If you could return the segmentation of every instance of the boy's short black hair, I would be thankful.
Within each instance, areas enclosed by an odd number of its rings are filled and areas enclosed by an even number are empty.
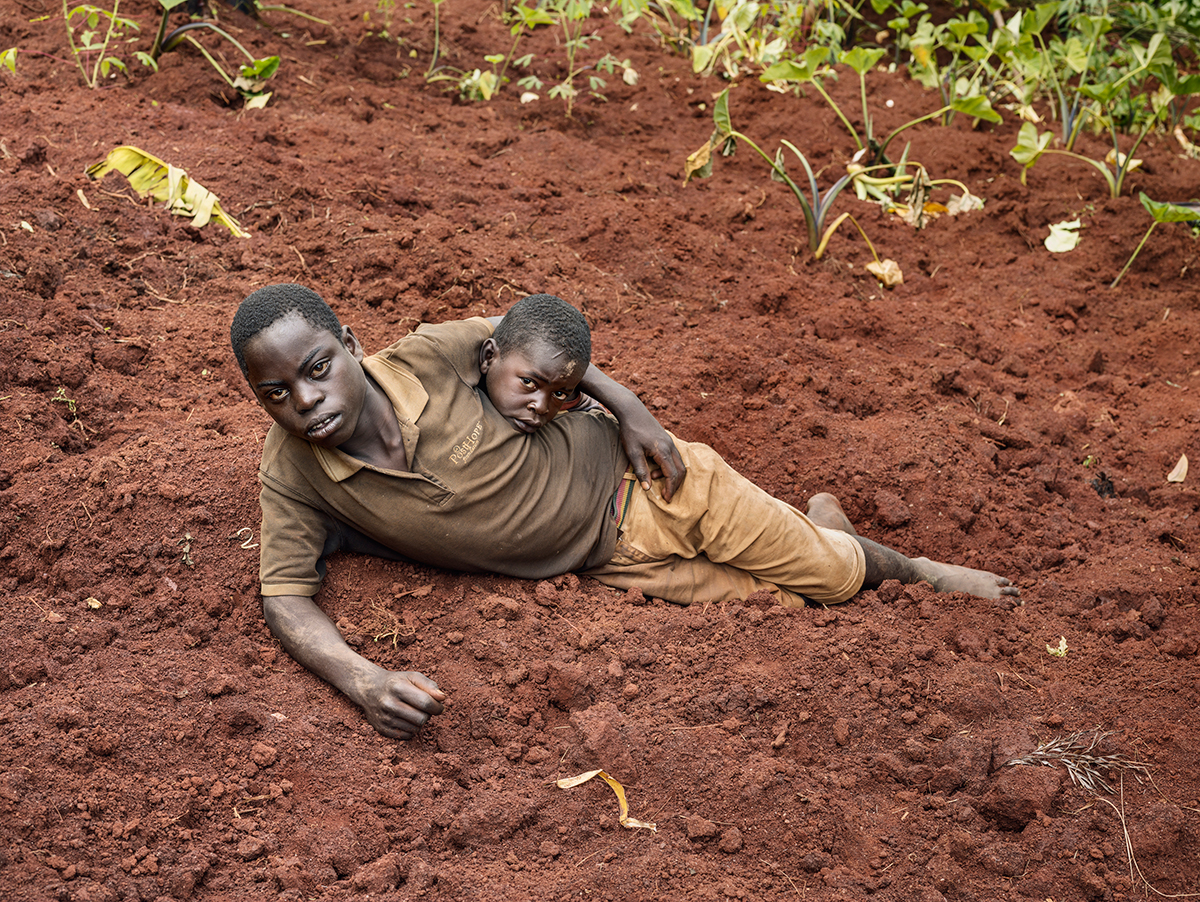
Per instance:
[[[245,346],[258,334],[292,313],[296,313],[315,329],[329,331],[342,342],[342,325],[334,312],[317,293],[306,287],[291,282],[262,287],[250,294],[240,305],[231,324],[231,341],[234,353],[243,375],[249,376],[245,356]]]
[[[591,359],[590,329],[581,312],[557,296],[546,294],[530,295],[517,302],[504,316],[492,335],[501,356],[512,350],[529,353],[535,344],[543,343],[568,355],[570,360],[586,368]]]

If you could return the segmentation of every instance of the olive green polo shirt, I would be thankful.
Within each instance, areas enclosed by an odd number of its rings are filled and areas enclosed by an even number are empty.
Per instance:
[[[318,564],[334,519],[406,557],[436,567],[536,579],[608,563],[616,546],[616,526],[607,514],[607,504],[628,465],[613,417],[599,410],[562,415],[530,436],[519,432],[495,410],[480,384],[477,350],[493,329],[484,318],[425,326],[363,362],[364,369],[390,399],[397,416],[411,473],[375,467],[337,450],[322,449],[273,425],[266,439],[260,468],[262,523],[260,574],[263,595],[315,595],[322,582]]]

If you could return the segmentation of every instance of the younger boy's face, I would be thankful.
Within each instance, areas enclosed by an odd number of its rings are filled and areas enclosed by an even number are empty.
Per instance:
[[[519,432],[530,434],[548,423],[556,416],[564,402],[574,396],[587,367],[567,358],[564,353],[544,343],[535,344],[527,353],[516,349],[501,355],[493,339],[488,339],[480,350],[480,371],[485,377],[487,393],[493,405]]]
[[[359,428],[367,389],[366,375],[361,365],[363,351],[350,329],[344,326],[341,340],[329,331],[316,328],[294,312],[279,320],[253,337],[244,347],[248,381],[260,404],[285,431],[322,447],[334,448],[352,439]]]

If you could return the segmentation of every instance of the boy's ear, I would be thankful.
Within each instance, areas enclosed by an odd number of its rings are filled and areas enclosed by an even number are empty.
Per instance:
[[[492,364],[499,356],[499,352],[497,344],[493,338],[487,338],[480,347],[479,356],[479,367],[481,375],[486,375]]]
[[[364,355],[363,347],[358,341],[349,326],[343,326],[341,338],[343,344],[347,350],[358,362],[362,362]]]

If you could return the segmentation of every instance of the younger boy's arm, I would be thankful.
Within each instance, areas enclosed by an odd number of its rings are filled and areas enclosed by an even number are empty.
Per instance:
[[[366,718],[377,731],[388,737],[405,740],[411,739],[432,716],[442,712],[445,695],[432,680],[419,673],[390,671],[371,662],[354,652],[328,617],[307,596],[263,596],[264,614],[270,629],[293,659],[337,688],[363,709]]]
[[[618,420],[622,442],[634,473],[644,490],[649,490],[656,474],[665,478],[662,495],[669,502],[686,475],[686,468],[672,438],[634,393],[603,373],[594,364],[590,364],[580,384],[581,389],[609,409]],[[658,465],[655,470],[651,461]]]

